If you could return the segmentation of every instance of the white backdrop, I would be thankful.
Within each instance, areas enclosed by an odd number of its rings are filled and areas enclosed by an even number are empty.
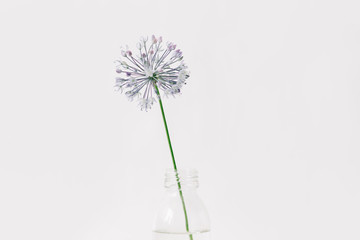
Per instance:
[[[140,37],[153,34],[174,42],[182,49],[191,75],[181,97],[163,100],[179,168],[193,167],[200,171],[200,193],[210,213],[213,239],[255,240],[339,239],[360,240],[360,151],[360,5],[358,1],[283,0],[229,1],[133,1],[87,0],[61,1],[19,0],[0,2],[0,239],[73,240],[151,239],[152,220],[163,191],[163,173],[172,165],[158,106],[145,113],[114,89],[114,61],[120,54],[120,46],[127,44],[133,47]]]

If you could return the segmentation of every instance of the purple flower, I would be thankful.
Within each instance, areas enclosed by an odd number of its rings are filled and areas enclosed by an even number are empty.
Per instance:
[[[140,42],[136,45],[139,51],[137,55],[135,55],[127,48],[121,51],[122,58],[116,61],[116,72],[120,75],[116,79],[115,87],[119,90],[127,89],[125,93],[131,101],[135,98],[138,98],[141,110],[149,110],[156,99],[152,96],[156,96],[155,85],[167,95],[174,95],[179,94],[181,89],[189,75],[187,68],[183,61],[182,53],[179,48],[176,51],[176,45],[172,43],[167,43],[166,47],[163,47],[162,42],[162,37],[157,38],[153,35],[148,44],[148,38],[141,38]]]

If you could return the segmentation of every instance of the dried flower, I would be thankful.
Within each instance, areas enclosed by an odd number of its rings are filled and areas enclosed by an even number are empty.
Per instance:
[[[153,35],[150,41],[146,38],[141,38],[140,42],[136,45],[139,51],[139,54],[135,56],[126,45],[126,50],[121,50],[122,59],[116,60],[116,72],[120,75],[116,79],[116,83],[115,87],[119,90],[128,89],[125,93],[131,101],[132,100],[138,97],[141,110],[146,110],[150,109],[155,100],[153,96],[156,96],[156,89],[162,90],[167,95],[171,95],[173,96],[180,93],[181,89],[189,75],[187,68],[183,61],[182,53],[180,49],[176,49],[176,45],[172,43],[167,43],[165,48],[163,46],[162,37],[157,38]]]

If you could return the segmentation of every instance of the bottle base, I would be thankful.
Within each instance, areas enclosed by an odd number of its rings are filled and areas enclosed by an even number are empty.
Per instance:
[[[153,240],[191,240],[190,234],[186,233],[185,234],[181,233],[167,233],[157,232],[153,232]],[[194,233],[192,235],[192,240],[210,240],[210,231],[204,231],[206,232],[202,232]]]

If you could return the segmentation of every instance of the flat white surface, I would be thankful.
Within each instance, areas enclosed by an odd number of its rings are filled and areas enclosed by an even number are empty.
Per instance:
[[[360,239],[360,18],[358,1],[322,1],[318,0],[292,1],[189,1],[130,1],[86,0],[60,1],[1,1],[0,6],[0,240],[84,240],[121,239],[128,240],[151,239],[152,221],[163,190],[163,173],[172,165],[158,106],[146,113],[113,89],[115,75],[113,62],[120,54],[120,45],[134,46],[140,37],[153,34],[162,35],[165,41],[174,41],[182,50],[191,75],[181,97],[164,100],[176,157],[180,168],[191,167],[200,170],[200,191],[211,215],[213,240],[227,239],[270,240]]]

